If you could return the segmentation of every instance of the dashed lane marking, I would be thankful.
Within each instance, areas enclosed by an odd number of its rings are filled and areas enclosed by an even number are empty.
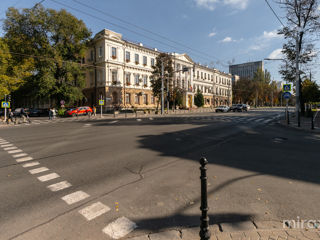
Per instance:
[[[60,177],[57,173],[53,173],[45,175],[38,177],[38,179],[39,181],[44,182]]]
[[[118,239],[123,237],[128,234],[136,228],[137,228],[137,225],[126,217],[123,217],[119,218],[113,222],[107,225],[102,231],[109,236],[114,239]]]
[[[21,149],[17,149],[17,150],[8,151],[9,154],[18,153],[23,151]]]
[[[109,122],[109,124],[113,124],[118,122],[118,120],[113,121]]]
[[[76,192],[69,194],[61,198],[63,200],[69,205],[73,204],[82,200],[89,197],[89,196],[91,196],[86,193],[82,191],[76,191]]]
[[[49,169],[45,167],[39,167],[41,168],[37,168],[29,170],[29,171],[31,174],[35,174],[43,172],[50,170]]]
[[[16,149],[18,148],[14,146],[10,147],[4,148],[5,151]]]
[[[19,158],[15,160],[18,162],[23,162],[33,160],[33,158],[31,157],[22,157],[24,158]]]
[[[47,188],[54,192],[62,190],[67,188],[71,186],[72,186],[69,182],[65,181],[63,181],[58,183],[57,183],[47,186]]]
[[[80,210],[79,211],[80,214],[82,215],[89,221],[111,210],[108,206],[105,205],[100,202],[96,202],[91,205]]]
[[[14,158],[23,157],[23,156],[27,156],[29,154],[24,153],[20,153],[20,154],[13,155]]]
[[[21,166],[25,168],[39,165],[40,163],[36,161],[34,162],[32,162],[24,164]]]
[[[12,144],[4,144],[6,145],[2,145],[0,146],[4,148],[5,147],[9,147],[14,145]]]

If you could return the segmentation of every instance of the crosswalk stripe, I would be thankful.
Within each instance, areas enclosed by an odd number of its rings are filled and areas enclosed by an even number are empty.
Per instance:
[[[18,153],[18,152],[22,152],[22,150],[21,149],[17,149],[17,150],[8,151],[9,154]]]
[[[13,146],[13,144],[4,144],[6,145],[1,145],[2,148],[7,147]]]
[[[31,174],[35,174],[43,172],[50,170],[49,169],[45,167],[39,167],[41,168],[37,168],[29,170],[29,171]]]
[[[51,174],[44,175],[39,177],[38,178],[39,181],[44,182],[60,177],[59,175],[55,173],[51,173]]]
[[[48,188],[52,191],[54,192],[62,190],[71,186],[72,186],[69,182],[65,181],[61,181],[63,182],[56,183],[48,186],[46,187]]]
[[[35,161],[36,162],[32,162],[24,164],[21,166],[25,168],[35,166],[41,164],[39,162]]]
[[[13,155],[14,158],[23,157],[23,156],[27,156],[29,154],[24,153],[20,153],[20,154]]]
[[[23,162],[33,160],[33,158],[31,157],[22,157],[24,158],[19,158],[15,160],[18,162]]]
[[[108,206],[105,205],[100,202],[96,202],[91,205],[80,210],[79,211],[80,214],[82,215],[89,221],[111,210]]]
[[[102,231],[109,236],[114,239],[118,239],[123,237],[130,233],[132,231],[137,227],[136,223],[132,222],[132,221],[125,217],[120,217],[113,222],[107,225]]]
[[[69,194],[61,198],[63,200],[69,205],[73,204],[82,200],[89,197],[90,195],[82,191],[76,191],[76,192]]]
[[[18,148],[14,146],[10,147],[4,148],[5,151],[16,149]]]

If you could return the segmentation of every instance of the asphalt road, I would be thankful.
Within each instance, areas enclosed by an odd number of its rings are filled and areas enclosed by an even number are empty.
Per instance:
[[[206,113],[159,118],[88,120],[42,123],[0,129],[0,182],[0,239],[44,240],[49,239],[114,239],[121,236],[125,238],[147,233],[180,227],[195,226],[199,225],[200,201],[199,158],[205,156],[208,160],[208,182],[210,223],[216,223],[270,220],[281,221],[287,219],[320,219],[320,184],[319,171],[320,135],[288,128],[277,124],[278,111],[254,111],[246,113]],[[39,165],[30,166],[26,165],[34,162]],[[22,153],[27,155],[15,156]],[[23,151],[11,153],[16,150]]]

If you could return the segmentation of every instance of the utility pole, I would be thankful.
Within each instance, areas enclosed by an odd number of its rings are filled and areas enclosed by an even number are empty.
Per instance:
[[[296,74],[295,78],[296,84],[296,110],[297,122],[299,128],[300,126],[300,113],[301,109],[300,104],[300,88],[299,65],[299,32],[297,32],[296,41]]]
[[[168,76],[167,83],[167,95],[166,93],[167,99],[167,114],[169,114],[169,78]]]
[[[97,74],[96,59],[96,48],[94,45],[94,64],[93,62],[94,68],[95,83],[94,92],[94,96],[93,105],[96,106],[97,104],[96,105],[97,101]]]
[[[164,65],[163,60],[162,58],[161,67],[161,115],[165,114],[164,113]]]

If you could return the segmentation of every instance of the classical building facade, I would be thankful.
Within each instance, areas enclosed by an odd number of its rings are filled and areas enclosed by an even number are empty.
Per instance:
[[[105,100],[105,108],[115,107],[126,108],[155,108],[159,101],[153,96],[150,82],[153,69],[157,56],[161,53],[155,48],[149,48],[140,43],[135,43],[124,40],[121,34],[105,29],[96,34],[92,42],[92,47],[87,51],[84,65],[87,66],[86,77],[86,86],[84,93],[87,99],[89,105],[97,105],[99,99]],[[224,104],[231,104],[232,100],[231,92],[231,74],[221,72],[216,69],[210,68],[194,63],[190,57],[186,54],[181,54],[171,53],[173,63],[174,73],[172,81],[173,86],[182,89],[184,93],[183,102],[183,107],[189,108],[194,107],[194,95],[198,89],[203,93],[205,100],[205,107],[214,106]],[[188,68],[188,71],[182,71],[183,68]]]

